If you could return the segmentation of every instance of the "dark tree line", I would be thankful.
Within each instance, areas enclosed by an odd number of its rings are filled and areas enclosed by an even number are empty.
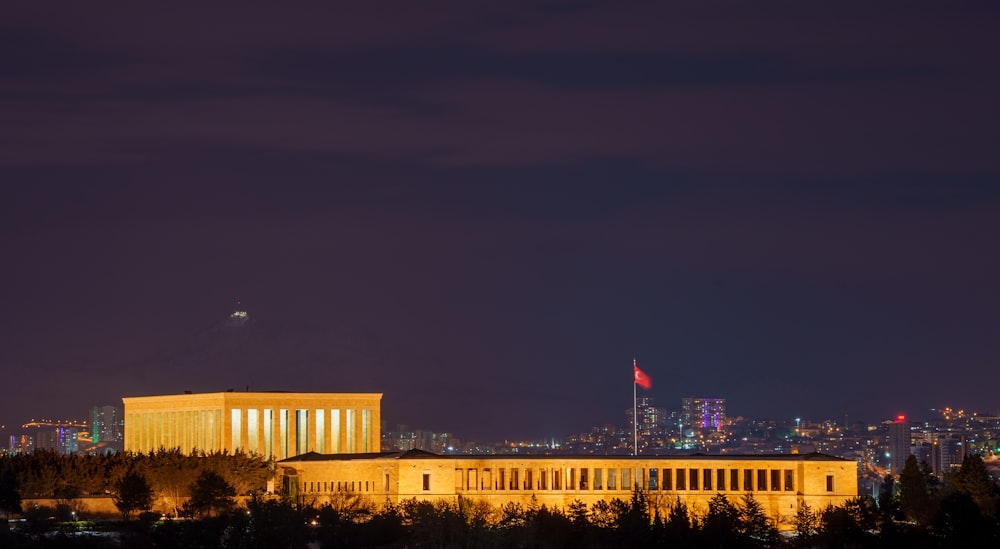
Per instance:
[[[65,502],[88,496],[119,497],[123,486],[130,492],[135,492],[141,480],[148,483],[152,498],[162,498],[173,507],[174,515],[181,515],[183,502],[191,496],[191,488],[201,476],[209,473],[223,480],[238,495],[264,491],[273,465],[260,457],[240,452],[232,453],[222,452],[183,454],[177,449],[162,449],[148,454],[124,452],[89,456],[63,455],[48,451],[38,451],[28,454],[0,456],[0,512],[19,513],[22,499],[50,498]]]

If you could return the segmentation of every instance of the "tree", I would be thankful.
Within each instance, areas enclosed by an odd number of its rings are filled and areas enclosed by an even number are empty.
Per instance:
[[[811,546],[811,540],[815,537],[819,520],[819,516],[807,503],[803,501],[796,512],[794,523],[797,534],[796,541],[798,546],[807,547]]]
[[[963,461],[961,467],[950,479],[949,487],[959,493],[968,495],[976,504],[984,515],[993,515],[996,509],[995,499],[998,493],[998,489],[985,466],[980,455],[969,455]]]
[[[10,469],[3,469],[0,473],[0,511],[4,512],[6,519],[12,514],[21,512],[21,505],[22,501],[19,489],[19,481],[15,472]]]
[[[152,508],[153,492],[149,482],[144,474],[133,469],[124,474],[115,484],[112,498],[113,502],[122,514],[123,520],[128,521],[136,511],[147,511]]]
[[[763,507],[755,498],[752,493],[748,492],[741,497],[741,503],[738,509],[738,518],[737,529],[746,536],[761,543],[768,544],[776,538],[777,532]]]
[[[236,493],[235,489],[219,474],[213,471],[202,471],[190,488],[191,496],[188,502],[184,504],[185,509],[199,515],[213,516],[213,512],[223,512],[231,510],[235,505],[234,497]]]
[[[882,524],[887,523],[899,518],[899,511],[898,498],[895,492],[895,480],[893,476],[887,473],[883,479],[883,481],[879,489],[879,493],[877,502]]]
[[[725,495],[718,493],[708,502],[708,511],[704,518],[702,529],[702,533],[704,544],[719,547],[734,546],[739,535],[737,526],[740,513],[736,506],[731,503]]]
[[[910,455],[905,462],[899,477],[899,506],[905,517],[924,526],[928,525],[933,515],[932,503],[925,475],[918,464],[915,456]]]

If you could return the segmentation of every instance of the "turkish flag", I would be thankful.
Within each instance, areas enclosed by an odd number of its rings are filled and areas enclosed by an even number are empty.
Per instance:
[[[635,365],[634,366],[634,383],[645,389],[651,389],[652,384],[651,380],[647,374],[646,374]]]

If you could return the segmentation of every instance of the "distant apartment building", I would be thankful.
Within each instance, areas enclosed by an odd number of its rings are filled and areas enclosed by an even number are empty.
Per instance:
[[[888,462],[890,471],[893,475],[898,475],[902,470],[905,464],[906,459],[911,455],[912,443],[910,424],[903,415],[899,415],[894,421],[889,421],[885,422],[887,433]]]
[[[282,459],[310,452],[330,454],[380,451],[380,411],[381,393],[230,392],[183,394],[123,398],[125,423],[124,446],[126,451],[149,452],[162,448],[178,448],[185,453],[241,450],[264,456]]]
[[[75,427],[60,426],[56,427],[39,428],[35,436],[35,449],[42,450],[49,450],[61,454],[72,454],[78,451],[79,447],[78,443],[79,429]]]
[[[706,398],[684,397],[681,403],[681,428],[683,432],[691,430],[697,430],[722,431],[726,421],[726,402],[724,398]]]
[[[634,427],[639,441],[640,451],[647,449],[661,449],[666,447],[668,412],[666,408],[656,406],[653,397],[641,397],[637,400],[635,409],[630,408],[625,411],[627,432],[632,433]],[[633,416],[637,416],[638,420],[637,425]]]
[[[28,434],[20,434],[16,435],[11,435],[8,440],[8,452],[11,454],[20,454],[31,453],[35,448],[33,436]]]
[[[381,449],[385,451],[404,451],[416,449],[436,453],[447,453],[453,451],[462,442],[450,433],[444,432],[435,432],[424,430],[412,430],[405,425],[397,425],[394,430],[388,430],[383,428]]]
[[[114,450],[122,450],[124,443],[124,418],[121,407],[106,405],[92,407],[90,414],[90,431],[92,444],[96,445],[100,444]]]

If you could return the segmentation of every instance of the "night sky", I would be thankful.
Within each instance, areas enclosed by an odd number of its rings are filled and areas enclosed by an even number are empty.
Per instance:
[[[730,416],[878,420],[902,413],[922,418],[941,405],[1000,413],[1000,106],[1000,9],[995,2],[691,2],[470,2],[229,4],[102,7],[79,3],[7,6],[0,23],[0,423],[14,426],[32,417],[83,417],[92,404],[119,403],[122,396],[227,390],[382,391],[384,420],[479,439],[562,436],[603,422],[621,422],[632,403],[632,358],[654,381],[649,396],[672,408],[685,396],[727,397]],[[226,324],[239,299],[251,318],[241,327]]]

